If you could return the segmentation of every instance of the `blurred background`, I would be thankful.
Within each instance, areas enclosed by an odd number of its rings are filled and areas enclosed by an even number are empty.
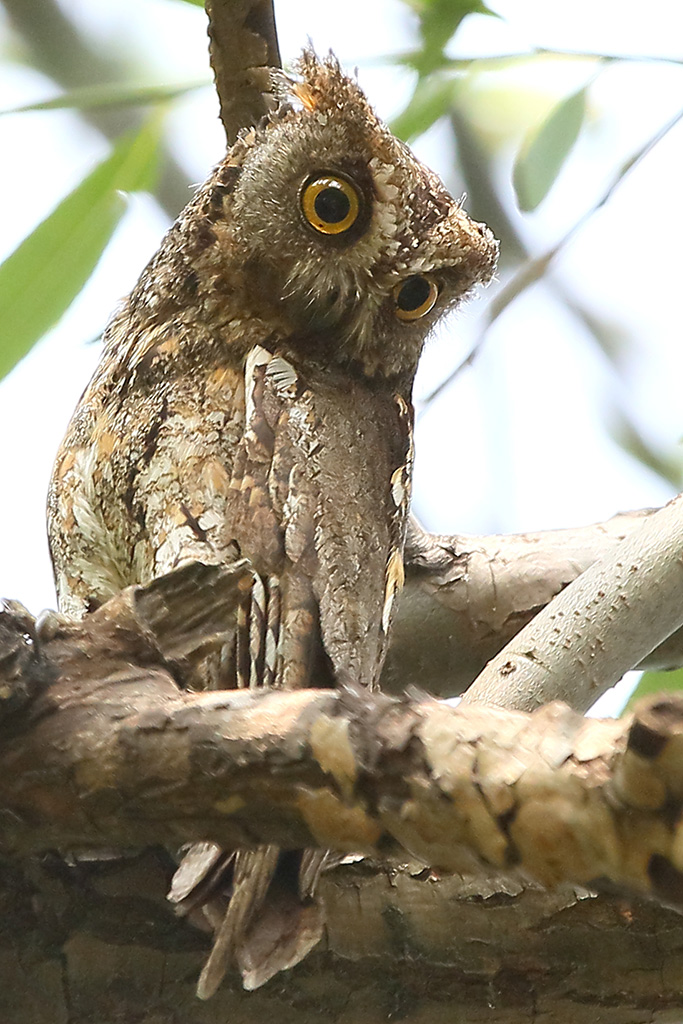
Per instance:
[[[627,509],[661,504],[681,487],[683,349],[680,329],[683,118],[683,7],[678,0],[652,0],[645,8],[610,0],[551,4],[543,0],[347,0],[341,7],[312,0],[284,0],[276,5],[282,59],[291,62],[309,37],[320,53],[332,49],[359,78],[378,111],[465,202],[469,213],[490,225],[502,243],[498,280],[443,326],[427,346],[415,388],[418,428],[414,509],[426,528],[441,532],[511,532],[580,525]],[[225,149],[208,62],[203,6],[184,0],[6,0],[0,4],[0,430],[0,595],[21,599],[32,611],[55,604],[44,529],[44,499],[52,461],[68,419],[99,358],[99,336],[112,310],[132,286],[172,220]]]

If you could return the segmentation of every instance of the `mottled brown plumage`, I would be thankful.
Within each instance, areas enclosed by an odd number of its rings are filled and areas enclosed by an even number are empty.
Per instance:
[[[333,57],[321,62],[307,51],[300,62],[300,80],[279,79],[281,105],[268,119],[242,136],[181,215],[106,332],[102,361],[75,414],[56,461],[49,499],[49,530],[61,610],[80,616],[129,583],[146,581],[191,559],[222,563],[246,556],[255,574],[237,623],[226,625],[226,647],[193,667],[185,681],[190,686],[376,684],[384,658],[393,601],[403,582],[403,549],[412,463],[412,383],[424,339],[434,321],[492,273],[497,248],[488,229],[471,221],[438,180],[378,121],[355,82],[343,75]],[[201,986],[205,996],[215,987],[226,959],[236,958],[250,987],[298,960],[319,937],[323,919],[310,901],[285,913],[278,900],[277,850],[240,854],[231,869],[213,846],[193,850],[175,885],[174,899],[192,905],[208,880],[232,874],[232,896],[223,921],[209,902],[207,911],[217,929],[217,944]],[[301,867],[300,897],[311,894],[320,862],[309,855]],[[272,896],[279,924],[265,928]]]

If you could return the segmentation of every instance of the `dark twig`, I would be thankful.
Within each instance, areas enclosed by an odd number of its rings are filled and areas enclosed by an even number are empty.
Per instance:
[[[234,141],[240,129],[253,125],[269,110],[268,95],[270,88],[269,69],[281,66],[272,0],[205,0],[209,23],[210,53],[220,105],[221,117],[230,145]]]

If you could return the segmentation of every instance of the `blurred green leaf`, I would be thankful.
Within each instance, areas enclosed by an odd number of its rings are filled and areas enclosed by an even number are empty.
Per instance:
[[[397,136],[407,142],[411,142],[429,128],[440,117],[449,112],[458,84],[458,79],[453,76],[435,73],[423,78],[418,79],[414,92],[406,108],[391,122],[391,129]]]
[[[119,192],[152,189],[156,176],[158,147],[160,135],[160,117],[155,117],[135,135],[122,137],[116,144],[110,156],[97,166],[18,247],[0,266],[0,378],[5,375],[60,318],[81,290],[100,258],[125,208],[125,201]]]
[[[557,104],[540,126],[531,133],[524,142],[516,158],[513,173],[513,182],[520,209],[526,212],[534,210],[549,192],[577,138],[584,120],[586,105],[586,90],[583,88]]]
[[[622,713],[626,714],[632,710],[635,703],[644,697],[664,692],[677,692],[683,690],[683,668],[671,671],[653,672],[644,672],[639,682],[630,697]]]
[[[668,482],[678,491],[681,486],[683,465],[680,448],[672,445],[668,450],[655,447],[645,436],[638,426],[627,408],[614,407],[610,412],[608,422],[609,434],[618,445],[640,463]]]
[[[211,81],[208,77],[204,80],[181,84],[168,84],[137,86],[115,83],[103,84],[74,89],[62,95],[46,100],[0,111],[0,115],[69,108],[88,109],[105,107],[147,105],[158,103],[173,99],[188,92],[210,85]]]
[[[618,315],[602,314],[588,308],[574,293],[565,295],[564,301],[567,307],[593,337],[601,351],[610,363],[621,374],[622,364],[630,356],[633,346],[633,335],[626,323],[619,321]]]
[[[426,75],[441,65],[445,59],[443,52],[444,48],[457,31],[461,23],[467,15],[477,13],[498,17],[482,0],[406,0],[407,4],[417,13],[420,21],[420,29],[423,45],[419,53],[413,54],[413,65],[421,75]]]
[[[188,3],[194,6],[198,6],[199,7],[204,8],[205,4],[204,5],[204,0],[182,0],[182,2]]]

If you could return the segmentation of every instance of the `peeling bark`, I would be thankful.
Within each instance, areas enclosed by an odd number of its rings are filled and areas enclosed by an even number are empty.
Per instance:
[[[250,572],[245,562],[230,568],[195,563],[143,587],[130,587],[80,623],[49,617],[34,628],[26,613],[8,609],[3,616],[4,717],[0,738],[0,804],[6,816],[1,841],[4,852],[25,855],[51,847],[136,846],[207,839],[227,849],[273,843],[288,849],[317,846],[378,856],[408,854],[435,869],[451,872],[522,869],[545,885],[602,879],[676,902],[683,863],[683,829],[671,813],[683,797],[683,697],[644,706],[634,720],[587,720],[558,702],[530,714],[465,704],[453,709],[427,698],[398,699],[362,690],[187,692],[177,686],[184,660],[225,639],[224,625]],[[18,677],[26,680],[19,707],[12,703]]]

